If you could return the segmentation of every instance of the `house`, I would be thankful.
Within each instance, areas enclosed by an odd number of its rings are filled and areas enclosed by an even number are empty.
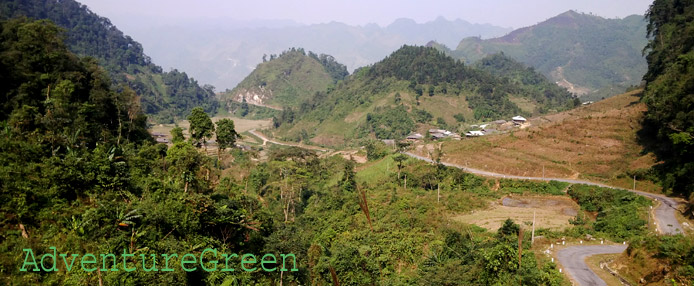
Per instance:
[[[413,141],[420,140],[424,137],[422,134],[418,133],[414,133],[407,136],[406,139],[409,140]]]
[[[512,121],[515,123],[513,124],[519,125],[523,124],[527,122],[527,119],[521,116],[516,116],[512,118]]]
[[[152,135],[150,136],[157,138],[165,137],[165,134],[158,132],[154,132],[150,134]]]
[[[468,136],[466,137],[474,137],[483,136],[484,134],[484,132],[480,130],[475,130],[477,131],[470,131],[464,135]]]
[[[587,102],[583,102],[582,105],[589,105],[593,103],[593,101],[585,101]]]
[[[434,139],[441,139],[447,137],[445,134],[441,133],[430,133],[431,138]]]
[[[156,137],[156,141],[157,143],[161,143],[168,144],[169,142],[170,141],[166,138],[158,137],[157,139]]]

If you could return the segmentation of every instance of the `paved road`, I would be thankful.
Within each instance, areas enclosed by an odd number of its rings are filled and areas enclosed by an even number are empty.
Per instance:
[[[557,255],[559,261],[563,268],[570,277],[580,285],[601,286],[606,284],[603,280],[596,275],[585,263],[585,259],[589,256],[600,254],[609,254],[622,253],[627,247],[627,245],[591,245],[589,246],[578,246],[568,247],[560,250]]]
[[[678,211],[678,201],[663,195],[656,194],[626,189],[610,186],[604,184],[581,180],[559,178],[535,177],[519,176],[502,174],[476,169],[445,162],[442,162],[443,165],[458,168],[470,173],[486,176],[503,178],[527,180],[538,180],[549,181],[551,180],[576,184],[583,184],[616,189],[621,189],[633,192],[637,194],[651,198],[659,201],[660,203],[654,211],[656,226],[659,233],[664,234],[674,234],[681,233],[682,228],[675,216],[675,211]],[[414,158],[433,163],[434,161],[426,157],[407,152],[403,153]]]

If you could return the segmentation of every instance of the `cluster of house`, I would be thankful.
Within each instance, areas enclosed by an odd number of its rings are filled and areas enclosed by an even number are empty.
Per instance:
[[[157,143],[163,143],[167,144],[170,142],[168,138],[166,138],[166,135],[162,133],[158,132],[154,132],[152,133],[151,134],[153,138],[154,138]]]
[[[505,120],[498,120],[490,123],[478,125],[470,125],[474,128],[478,128],[478,130],[473,130],[463,134],[467,137],[476,137],[494,133],[498,131],[497,128],[504,130],[510,129],[514,127],[521,126],[527,122],[527,119],[521,116],[514,116],[510,122]],[[450,131],[441,129],[430,129],[428,133],[431,139],[438,140],[436,139],[450,138],[457,140],[462,139],[460,135]],[[420,140],[425,137],[419,133],[413,133],[406,137],[407,140],[414,141]]]
[[[478,127],[479,130],[468,131],[465,135],[468,137],[473,137],[482,136],[486,134],[490,134],[494,133],[498,131],[497,128],[499,129],[505,130],[510,129],[514,127],[520,126],[527,123],[527,119],[521,116],[514,116],[510,122],[508,122],[505,120],[498,120],[490,123],[478,125],[471,125],[471,127]],[[497,127],[496,129],[489,126],[492,126]]]

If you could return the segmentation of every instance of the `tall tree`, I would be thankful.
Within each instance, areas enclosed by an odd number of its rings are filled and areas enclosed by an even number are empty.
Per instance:
[[[205,140],[211,138],[214,131],[215,130],[214,125],[211,120],[207,113],[204,111],[202,107],[195,107],[192,111],[188,118],[190,125],[190,134],[192,142],[199,147],[202,143],[206,148]]]
[[[686,195],[691,195],[694,188],[694,122],[694,54],[694,1],[675,1],[655,0],[647,12],[649,42],[645,49],[647,51],[648,71],[644,77],[646,84],[643,100],[649,107],[645,117],[644,138],[657,139],[653,144],[655,153],[664,163],[657,167],[665,189]]]
[[[233,147],[236,141],[240,136],[236,131],[234,121],[230,119],[225,118],[220,120],[216,123],[217,127],[216,134],[216,139],[218,146],[218,150],[223,150],[230,147]]]

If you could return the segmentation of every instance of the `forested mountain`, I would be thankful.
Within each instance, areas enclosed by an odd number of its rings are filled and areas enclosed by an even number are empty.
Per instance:
[[[605,19],[597,16],[568,11],[536,25],[518,29],[502,37],[490,39],[470,38],[463,39],[453,51],[449,51],[454,57],[463,59],[470,64],[488,55],[503,52],[507,55],[534,68],[573,93],[587,95],[586,100],[620,93],[627,87],[640,84],[641,78],[646,70],[646,63],[641,52],[646,43],[646,23],[642,16],[633,15],[622,19]]]
[[[332,55],[351,71],[359,67],[375,63],[403,45],[423,45],[432,40],[436,40],[453,46],[465,37],[476,36],[487,38],[504,35],[512,29],[485,24],[473,24],[460,19],[448,20],[441,17],[421,24],[409,19],[399,19],[388,25],[384,26],[373,24],[358,26],[336,22],[308,25],[296,23],[274,23],[259,20],[251,23],[225,21],[221,19],[205,19],[205,21],[188,21],[181,19],[180,24],[155,26],[132,23],[124,23],[129,28],[124,28],[147,48],[147,52],[157,62],[166,67],[173,66],[184,70],[204,82],[212,84],[220,90],[231,89],[244,79],[262,60],[263,55],[277,54],[290,47],[301,47],[307,50]]]
[[[278,55],[270,55],[268,60],[258,65],[255,70],[233,89],[224,93],[221,97],[226,101],[245,102],[253,104],[280,108],[287,107],[298,108],[299,104],[309,99],[317,92],[326,92],[329,86],[333,86],[337,81],[342,80],[349,74],[346,67],[338,62],[331,56],[322,54],[318,55],[312,52],[307,53],[302,49],[293,48]]]
[[[292,140],[311,140],[317,143],[337,145],[356,139],[374,136],[381,139],[401,138],[416,130],[425,133],[426,128],[433,127],[457,130],[461,122],[479,122],[511,117],[520,114],[526,115],[539,114],[569,108],[576,104],[570,93],[549,82],[540,74],[500,54],[485,59],[482,68],[466,65],[433,48],[427,47],[404,46],[376,64],[358,70],[346,80],[340,82],[328,92],[319,92],[312,98],[300,104],[299,108],[284,110],[275,120],[278,135]]]
[[[656,0],[650,7],[647,13],[648,23],[648,33],[651,39],[646,47],[648,64],[648,71],[644,77],[646,84],[643,100],[648,105],[642,138],[653,150],[664,163],[657,168],[665,189],[684,195],[690,199],[690,215],[694,215],[694,155],[694,1],[664,1]]]
[[[18,1],[3,1],[0,5],[0,20],[23,16],[35,19],[49,19],[64,29],[65,42],[68,48],[77,55],[94,57],[110,74],[115,84],[121,84],[131,87],[140,97],[142,109],[155,120],[169,122],[176,118],[184,118],[194,106],[203,106],[207,112],[215,112],[218,105],[214,97],[213,87],[209,86],[202,87],[193,79],[188,77],[185,73],[174,70],[165,73],[145,55],[141,45],[130,37],[125,35],[108,20],[93,13],[85,6],[73,0],[22,0]]]

